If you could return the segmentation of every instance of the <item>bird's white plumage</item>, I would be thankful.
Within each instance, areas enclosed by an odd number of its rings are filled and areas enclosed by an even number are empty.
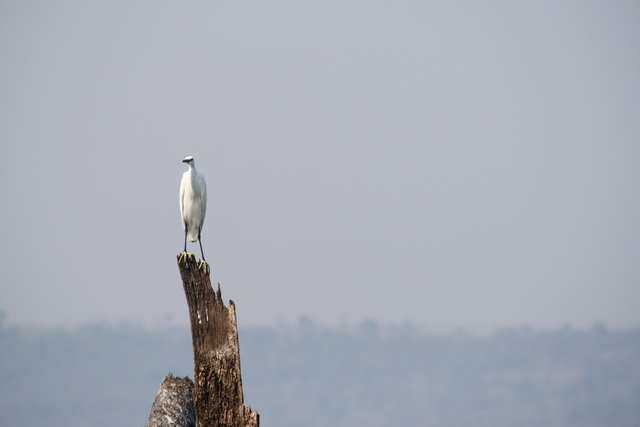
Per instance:
[[[187,233],[189,238],[192,242],[197,242],[205,219],[207,200],[206,183],[203,175],[196,170],[193,157],[189,156],[182,161],[187,164],[189,168],[183,175],[180,187],[180,209],[184,229]]]

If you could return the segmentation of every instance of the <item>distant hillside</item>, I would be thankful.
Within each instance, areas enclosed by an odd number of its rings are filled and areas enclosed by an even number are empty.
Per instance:
[[[559,426],[640,426],[640,331],[610,331],[598,326],[586,331],[568,329],[537,331],[525,328],[504,330],[483,338],[465,334],[431,335],[409,325],[387,326],[369,322],[351,328],[323,328],[306,319],[295,326],[240,329],[242,368],[246,402],[261,413],[262,426]],[[193,377],[189,328],[149,330],[132,325],[95,324],[76,329],[40,329],[0,326],[0,426],[142,426],[161,380],[167,372]]]

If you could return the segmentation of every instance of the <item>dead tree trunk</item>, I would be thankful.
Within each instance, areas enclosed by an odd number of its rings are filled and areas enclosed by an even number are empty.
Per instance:
[[[244,402],[240,366],[239,346],[236,315],[234,302],[230,300],[228,309],[223,303],[219,283],[217,293],[212,288],[208,271],[204,271],[195,261],[194,256],[177,259],[189,310],[191,327],[194,358],[194,396],[197,424],[201,427],[259,427],[259,414],[244,406]]]
[[[193,396],[194,383],[188,378],[183,378],[175,377],[170,372],[163,381],[153,403],[147,423],[144,427],[196,427],[196,420]]]

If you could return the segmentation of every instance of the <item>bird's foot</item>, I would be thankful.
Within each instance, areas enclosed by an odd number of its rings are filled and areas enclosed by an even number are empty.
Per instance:
[[[186,262],[187,259],[189,259],[194,262],[195,262],[195,256],[193,253],[189,253],[185,251],[186,252],[181,253],[178,260],[179,263],[184,262]]]
[[[198,269],[202,269],[203,271],[204,272],[208,274],[210,273],[210,267],[208,263],[204,260],[202,260],[199,264]]]

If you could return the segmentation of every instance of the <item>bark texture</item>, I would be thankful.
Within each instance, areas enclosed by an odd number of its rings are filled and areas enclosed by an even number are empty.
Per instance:
[[[194,358],[194,398],[197,422],[199,427],[219,426],[232,427],[259,427],[259,414],[244,405],[240,365],[239,345],[235,305],[233,301],[229,301],[229,307],[224,306],[219,283],[216,291],[212,288],[208,269],[200,268],[194,256],[177,258],[189,310],[191,327]]]
[[[149,417],[145,427],[196,427],[196,417],[193,396],[194,383],[187,377],[181,378],[175,377],[170,372],[163,381],[153,403]]]

